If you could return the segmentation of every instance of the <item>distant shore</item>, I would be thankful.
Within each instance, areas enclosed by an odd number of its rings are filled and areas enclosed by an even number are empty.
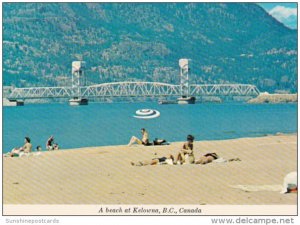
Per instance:
[[[294,103],[298,102],[297,96],[299,95],[295,94],[276,94],[262,93],[256,97],[249,100],[241,100],[243,101],[247,101],[247,103],[252,103],[256,104],[265,103],[272,103],[274,104],[279,103],[277,104],[284,103]],[[219,97],[215,96],[205,96],[197,103],[221,103],[222,101],[223,100]],[[42,99],[29,99],[31,100],[26,100],[25,103],[34,104],[45,104],[58,103],[62,103],[64,104],[68,101],[59,101],[53,102]],[[3,106],[14,106],[7,98],[3,98],[2,103],[3,101]],[[112,101],[99,101],[99,103],[112,103]],[[237,101],[242,101],[239,99],[244,99],[242,98],[236,97]],[[173,104],[177,104],[177,102],[175,101],[169,101]],[[125,101],[121,101],[119,102],[123,102]]]
[[[241,185],[253,185],[259,188],[271,186],[278,187],[282,184],[283,178],[287,173],[297,170],[297,134],[286,135],[285,134],[255,138],[245,138],[215,141],[199,141],[194,144],[196,159],[207,152],[215,152],[223,159],[238,158],[242,161],[218,163],[212,163],[205,165],[162,165],[138,167],[131,166],[130,162],[146,160],[171,154],[175,155],[182,146],[182,142],[177,142],[164,146],[110,146],[83,148],[65,151],[42,152],[42,154],[35,156],[16,158],[3,158],[3,198],[4,204],[150,204],[234,205],[297,205],[297,194],[291,194],[281,195],[278,190],[247,191],[235,188]]]
[[[260,95],[253,99],[251,99],[247,102],[250,103],[295,103],[298,101],[297,96],[297,94],[275,94],[261,93]]]

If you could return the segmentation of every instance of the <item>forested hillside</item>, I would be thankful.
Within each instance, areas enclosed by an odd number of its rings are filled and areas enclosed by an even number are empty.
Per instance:
[[[178,59],[183,58],[191,58],[191,83],[242,83],[255,84],[262,91],[274,92],[278,91],[297,92],[297,31],[289,29],[266,13],[261,7],[253,3],[229,3],[225,4],[213,3],[3,3],[3,85],[28,86],[37,86],[70,85],[71,79],[71,62],[77,60],[84,60],[88,64],[85,73],[87,80],[87,85],[105,82],[132,80],[155,81],[171,83],[178,83]]]

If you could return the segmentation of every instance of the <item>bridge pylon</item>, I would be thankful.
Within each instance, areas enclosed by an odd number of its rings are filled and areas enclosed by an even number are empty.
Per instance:
[[[72,105],[87,105],[88,103],[88,99],[82,98],[81,87],[83,85],[85,86],[84,70],[86,65],[85,61],[73,61],[72,64],[72,97],[69,101],[69,104]]]
[[[191,97],[190,95],[189,78],[189,70],[190,72],[189,65],[189,59],[181,59],[179,60],[180,74],[180,86],[181,98],[178,98],[178,104],[194,104],[195,102],[195,97]]]

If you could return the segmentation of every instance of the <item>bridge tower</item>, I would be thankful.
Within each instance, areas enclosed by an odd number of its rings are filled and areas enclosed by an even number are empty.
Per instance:
[[[189,65],[189,59],[181,59],[179,60],[180,74],[180,86],[181,98],[178,98],[178,104],[194,104],[195,102],[195,97],[191,97],[190,95],[189,78],[189,70],[190,72]]]
[[[87,105],[88,103],[88,99],[86,99],[82,98],[81,91],[81,86],[84,85],[84,73],[85,65],[86,65],[85,61],[73,61],[72,64],[72,92],[73,98],[69,100],[70,105]]]

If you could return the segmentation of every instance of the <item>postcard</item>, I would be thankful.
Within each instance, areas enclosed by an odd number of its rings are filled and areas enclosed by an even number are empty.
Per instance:
[[[280,223],[275,216],[289,216],[289,224],[298,213],[297,194],[297,92],[298,88],[297,79],[297,3],[171,2],[2,2],[2,91],[3,101],[2,114],[3,222],[8,223],[63,223],[63,216],[95,216],[95,220],[109,216],[119,217],[128,216],[132,219],[139,216],[174,217],[181,221],[191,215],[196,221],[203,219],[211,223],[226,223],[219,220],[221,216],[235,216],[233,223],[252,223],[250,216],[274,216],[275,221],[269,220],[265,224]]]

